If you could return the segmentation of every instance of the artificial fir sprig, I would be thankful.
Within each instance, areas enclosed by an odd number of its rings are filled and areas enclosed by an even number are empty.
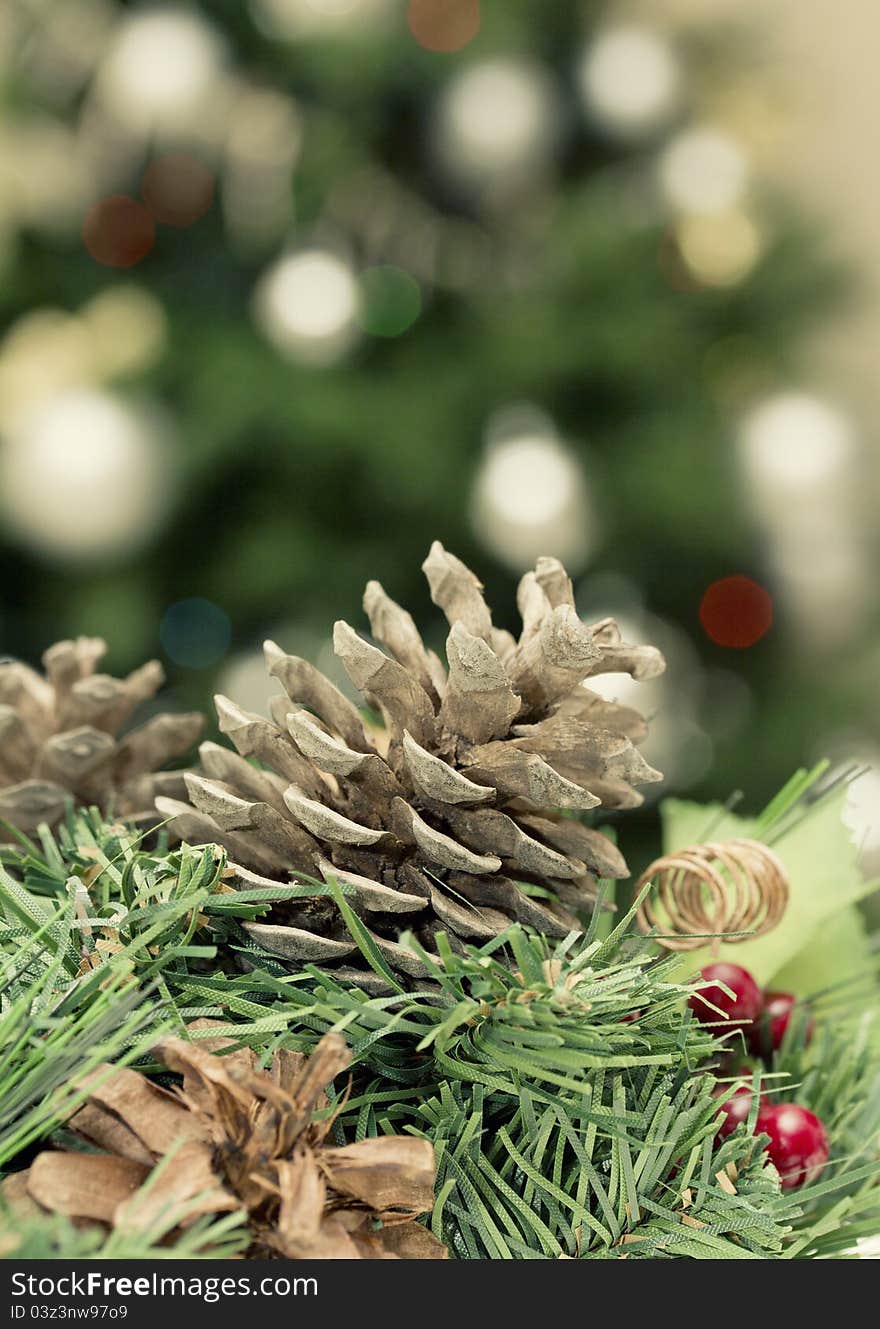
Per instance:
[[[23,937],[46,916],[47,900],[71,900],[78,937],[71,950],[75,972],[84,965],[94,967],[113,955],[124,955],[142,982],[159,976],[160,986],[173,985],[175,974],[215,962],[222,967],[225,954],[217,948],[247,944],[248,938],[239,925],[261,917],[270,908],[329,889],[293,883],[237,889],[223,850],[213,845],[195,848],[182,844],[172,849],[160,833],[156,844],[148,848],[145,833],[127,823],[107,822],[95,808],[74,811],[71,807],[65,820],[54,832],[42,825],[32,839],[7,827],[12,841],[0,849],[0,860],[11,870],[0,878],[0,892],[11,920],[7,936],[11,942]]]
[[[291,1032],[278,1034],[287,1045],[307,1046],[323,1028],[344,1028],[361,1070],[339,1126],[347,1130],[353,1113],[358,1136],[406,1126],[433,1139],[438,1152],[438,1203],[431,1223],[456,1254],[465,1258],[581,1257],[686,1255],[706,1258],[783,1257],[821,1221],[838,1240],[863,1207],[880,1222],[875,1166],[868,1151],[836,1163],[835,1174],[795,1197],[782,1196],[757,1142],[746,1130],[716,1147],[718,1101],[709,1067],[727,1045],[681,1013],[687,987],[672,980],[676,959],[653,960],[646,945],[629,935],[625,918],[605,941],[568,939],[557,946],[517,928],[502,940],[459,956],[440,944],[441,961],[432,963],[433,991],[371,998],[317,970],[291,981],[258,971],[241,980],[223,981],[239,993],[273,990],[291,1011]],[[195,985],[189,994],[221,997],[222,987]],[[248,1040],[264,1023],[229,1026]]]
[[[513,966],[487,947],[461,958],[447,952],[436,976],[445,1000],[362,1002],[324,979],[315,992],[336,1011],[365,1058],[392,1078],[413,1080],[414,1055],[430,1049],[434,1058],[416,1074],[433,1092],[394,1096],[375,1078],[348,1105],[359,1114],[357,1131],[384,1130],[404,1117],[434,1140],[438,1153],[438,1202],[432,1221],[456,1253],[467,1258],[532,1258],[554,1254],[604,1258],[624,1248],[628,1256],[688,1255],[701,1258],[784,1257],[812,1249],[820,1230],[828,1253],[852,1243],[854,1222],[880,1224],[880,1192],[877,1188],[880,1133],[871,1106],[870,1058],[850,1067],[849,1110],[860,1104],[864,1137],[856,1153],[845,1139],[817,1184],[782,1195],[750,1126],[718,1145],[714,1067],[726,1046],[680,1012],[686,988],[672,981],[675,960],[651,961],[646,948],[624,955],[633,945],[624,920],[604,944],[566,942],[551,951],[545,940],[523,933],[509,936]],[[829,1033],[814,1080],[842,1060],[839,1042]],[[412,1021],[432,1026],[418,1038]]]
[[[84,1094],[73,1081],[110,1060],[124,1063],[144,1055],[162,1027],[163,1011],[152,989],[139,987],[131,978],[126,965],[113,961],[102,975],[93,972],[71,979],[61,962],[70,949],[58,940],[60,933],[73,938],[70,907],[52,913],[46,923],[35,930],[31,939],[0,955],[0,1099],[3,1109],[0,1131],[0,1169],[71,1114]]]

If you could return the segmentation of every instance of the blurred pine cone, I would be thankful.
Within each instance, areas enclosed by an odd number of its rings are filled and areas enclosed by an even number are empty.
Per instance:
[[[186,1226],[199,1216],[245,1211],[250,1237],[249,1258],[445,1258],[444,1246],[413,1220],[433,1207],[434,1152],[429,1140],[387,1135],[339,1147],[327,1141],[333,1114],[315,1120],[315,1111],[328,1108],[324,1087],[350,1063],[350,1052],[339,1034],[327,1034],[309,1058],[283,1049],[276,1052],[270,1072],[260,1072],[256,1054],[248,1049],[233,1050],[230,1038],[215,1037],[193,1044],[171,1038],[157,1051],[167,1066],[183,1075],[182,1089],[172,1094],[131,1069],[98,1068],[89,1098],[68,1122],[71,1131],[102,1152],[45,1151],[27,1169],[6,1179],[0,1193],[14,1213],[49,1212],[66,1215],[77,1222],[136,1233],[150,1231],[158,1222]],[[166,1166],[153,1174],[149,1187],[139,1190],[163,1158]],[[212,1021],[196,1021],[190,1030],[210,1029]]]
[[[45,676],[17,661],[0,662],[0,818],[24,831],[32,830],[41,822],[53,823],[61,817],[71,796],[77,804],[95,804],[114,815],[137,816],[148,812],[153,817],[156,794],[184,793],[181,773],[157,773],[172,758],[187,752],[203,729],[203,718],[195,713],[159,713],[123,736],[119,735],[139,704],[152,698],[165,679],[160,662],[151,661],[121,680],[95,671],[107,648],[101,639],[83,637],[54,644],[43,655]]]
[[[626,672],[640,680],[661,673],[665,663],[656,648],[624,645],[612,619],[585,626],[575,612],[572,585],[559,561],[545,557],[521,581],[517,598],[524,626],[519,640],[492,625],[479,581],[437,542],[423,565],[433,599],[451,623],[446,649],[448,669],[425,647],[410,615],[370,581],[363,598],[373,635],[390,654],[363,640],[343,621],[334,626],[334,650],[367,704],[381,712],[385,726],[375,729],[317,668],[266,643],[267,666],[288,694],[272,700],[273,721],[245,712],[223,696],[216,699],[221,729],[234,743],[238,755],[210,742],[200,748],[204,774],[185,777],[192,807],[161,798],[156,803],[186,840],[222,842],[245,882],[250,871],[275,877],[291,872],[341,880],[390,966],[414,978],[426,977],[424,962],[397,940],[409,928],[429,951],[438,928],[455,939],[486,940],[518,920],[556,938],[580,926],[575,913],[595,899],[596,878],[627,876],[625,861],[607,837],[558,811],[635,807],[643,800],[632,785],[660,779],[635,748],[647,731],[641,715],[589,691],[583,681],[601,673]],[[284,924],[249,924],[248,931],[263,947],[296,962],[360,961],[333,901],[318,897],[285,907]]]

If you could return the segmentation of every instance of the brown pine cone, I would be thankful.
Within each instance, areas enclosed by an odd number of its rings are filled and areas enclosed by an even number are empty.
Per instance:
[[[425,647],[410,615],[370,581],[363,604],[381,651],[340,620],[334,629],[334,649],[367,705],[382,714],[383,726],[374,726],[315,666],[266,643],[267,667],[287,693],[273,700],[273,720],[246,713],[225,697],[216,698],[220,725],[238,753],[208,742],[200,749],[204,774],[186,776],[191,807],[160,797],[158,807],[185,839],[222,842],[242,875],[334,877],[351,889],[354,903],[391,967],[414,978],[425,977],[425,964],[397,938],[410,929],[430,951],[438,928],[455,939],[486,941],[517,920],[556,938],[580,927],[577,913],[595,899],[597,877],[627,876],[625,861],[609,839],[566,812],[635,807],[643,800],[632,785],[661,779],[636,750],[647,729],[639,713],[603,699],[584,684],[594,675],[624,671],[641,680],[661,673],[665,663],[656,648],[623,644],[613,619],[586,626],[576,615],[571,582],[557,560],[545,558],[521,580],[517,598],[524,625],[519,639],[493,625],[477,578],[437,542],[423,565],[434,601],[448,618],[447,667]],[[333,902],[318,896],[288,909],[283,924],[249,924],[249,932],[263,947],[296,962],[361,962]]]
[[[0,662],[0,819],[28,832],[42,822],[56,823],[71,798],[78,804],[95,804],[113,815],[138,816],[148,812],[153,818],[155,795],[183,793],[182,773],[160,771],[169,760],[186,752],[195,743],[203,728],[203,717],[195,713],[161,713],[123,735],[122,731],[139,704],[153,697],[165,679],[160,662],[151,661],[121,680],[95,671],[107,648],[101,639],[83,637],[54,644],[43,656],[45,676],[17,661]]]

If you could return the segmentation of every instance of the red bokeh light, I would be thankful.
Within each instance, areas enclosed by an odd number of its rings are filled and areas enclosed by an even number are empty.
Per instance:
[[[123,269],[132,267],[143,259],[152,250],[155,240],[155,227],[152,215],[144,205],[127,195],[114,195],[101,200],[90,209],[83,224],[82,237],[86,249],[94,260],[106,266]]]
[[[141,194],[156,221],[176,227],[186,227],[200,219],[210,209],[214,194],[214,181],[212,173],[200,160],[186,153],[175,152],[162,155],[154,160],[147,169],[141,182]]]
[[[480,27],[480,0],[410,0],[407,17],[410,31],[419,44],[430,51],[444,53],[460,50],[478,34]]]
[[[773,603],[769,592],[758,583],[743,575],[734,575],[716,581],[708,587],[701,602],[699,614],[701,624],[708,637],[719,646],[743,650],[753,645],[766,635],[773,623]]]

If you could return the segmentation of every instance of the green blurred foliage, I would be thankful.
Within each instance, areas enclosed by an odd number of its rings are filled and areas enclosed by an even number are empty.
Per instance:
[[[469,518],[469,493],[481,460],[485,423],[495,410],[523,400],[538,404],[584,461],[602,521],[603,541],[586,572],[613,570],[636,582],[651,613],[681,626],[707,665],[734,671],[750,685],[756,700],[747,726],[716,742],[713,766],[694,793],[717,797],[742,784],[756,806],[777,789],[819,734],[850,723],[864,684],[843,674],[831,687],[824,666],[793,647],[781,598],[775,632],[747,653],[715,648],[700,632],[696,613],[707,584],[737,571],[767,581],[762,543],[745,509],[731,450],[736,412],[751,399],[797,378],[801,337],[832,309],[847,285],[822,257],[819,238],[770,191],[757,198],[772,241],[752,274],[732,289],[712,290],[683,279],[670,252],[669,224],[643,183],[661,138],[632,149],[603,134],[576,103],[573,58],[606,9],[569,0],[514,0],[484,5],[481,34],[459,54],[433,54],[415,45],[401,11],[390,25],[348,41],[343,30],[308,42],[268,37],[239,0],[205,0],[197,9],[224,34],[234,66],[250,79],[293,97],[303,117],[303,149],[293,174],[295,244],[340,225],[339,202],[370,171],[419,200],[444,243],[479,255],[468,283],[455,283],[441,261],[434,282],[421,281],[421,312],[410,322],[412,292],[401,282],[369,298],[367,323],[400,320],[400,336],[366,335],[339,363],[321,369],[287,362],[267,343],[250,316],[252,289],[281,246],[249,253],[231,243],[219,204],[188,230],[159,227],[156,249],[130,274],[101,267],[86,253],[77,235],[22,231],[0,293],[6,323],[43,304],[70,310],[117,282],[137,280],[161,302],[169,321],[169,340],[161,361],[120,388],[161,401],[177,425],[179,475],[174,511],[151,545],[119,561],[63,565],[27,550],[1,531],[2,650],[34,659],[52,639],[81,631],[106,635],[117,671],[160,651],[159,626],[170,603],[202,596],[221,606],[233,624],[233,651],[294,623],[324,635],[338,616],[361,625],[360,594],[367,577],[375,577],[442,641],[419,566],[436,536],[481,573],[499,623],[513,625],[515,577],[483,548]],[[429,147],[437,96],[460,68],[497,54],[524,56],[554,70],[562,102],[558,169],[499,211],[482,209],[439,170]],[[748,81],[749,41],[718,32],[685,56],[692,82],[680,123],[700,114],[700,89],[720,76]],[[362,212],[344,236],[356,268],[401,267],[393,226],[386,248],[364,242],[376,196],[365,192]],[[207,706],[216,670],[189,670],[167,663],[180,704]],[[34,102],[26,75],[13,62],[6,97],[20,112]],[[119,188],[134,194],[152,149],[145,143]],[[72,121],[80,110],[77,98],[62,112]]]

